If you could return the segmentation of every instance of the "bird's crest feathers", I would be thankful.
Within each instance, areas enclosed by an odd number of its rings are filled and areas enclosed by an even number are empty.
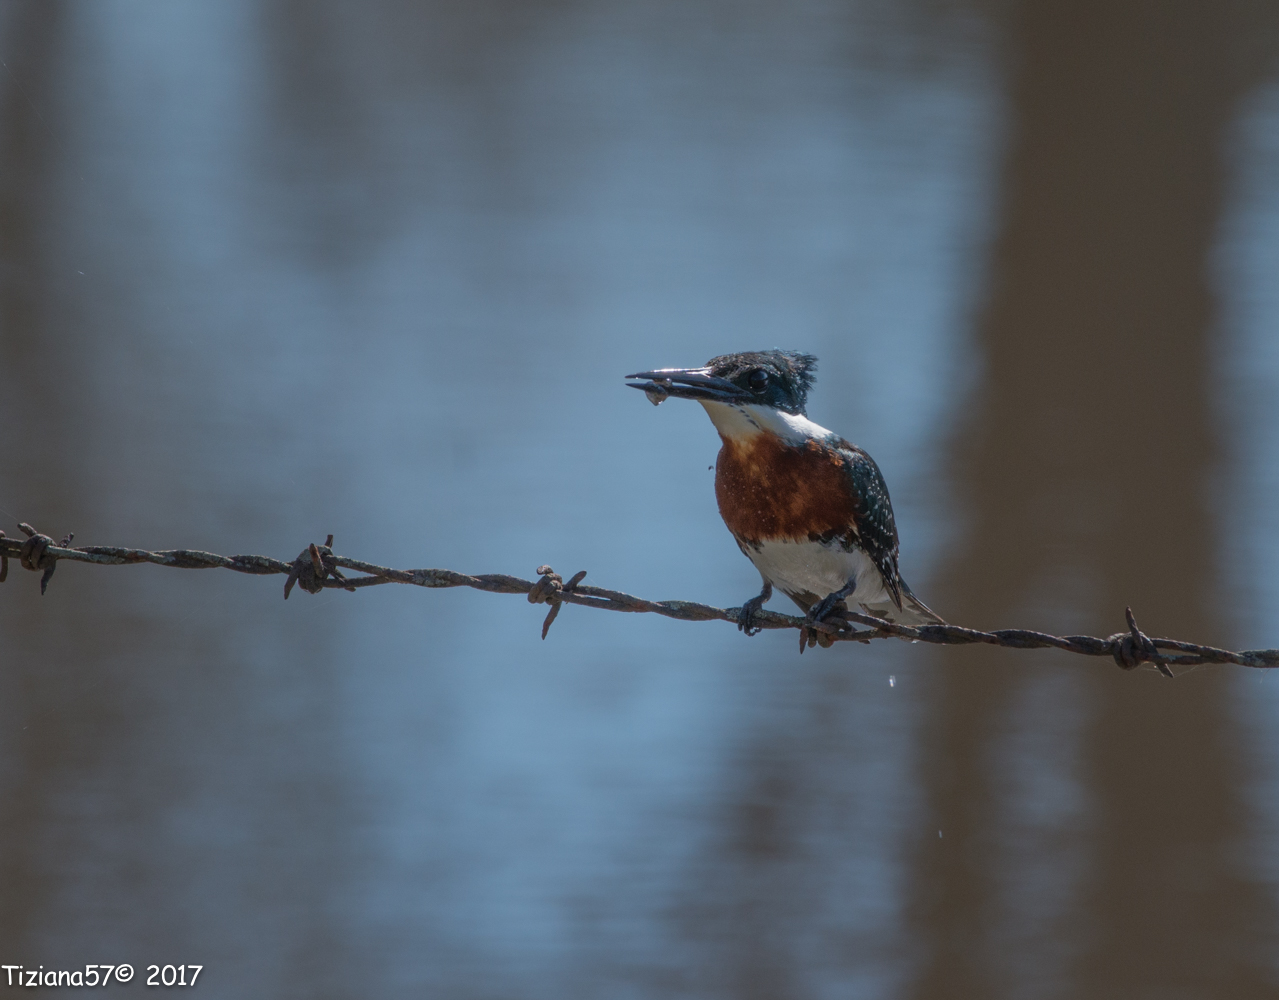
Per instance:
[[[769,350],[724,355],[711,359],[705,368],[710,374],[726,380],[752,393],[757,402],[772,406],[792,414],[805,414],[807,395],[815,381],[817,358],[812,355],[793,351]]]

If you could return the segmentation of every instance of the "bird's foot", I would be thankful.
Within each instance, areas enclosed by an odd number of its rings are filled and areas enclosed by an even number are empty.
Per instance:
[[[832,593],[809,609],[805,617],[808,623],[821,623],[833,616],[847,621],[844,617],[848,609],[844,600],[853,590],[854,585],[850,583],[847,587]],[[823,648],[828,648],[837,640],[828,633],[809,627],[801,628],[800,652],[802,653],[805,647],[819,645]]]
[[[841,614],[847,611],[847,607],[844,601],[844,595],[838,591],[829,595],[810,609],[806,616],[807,620],[814,622],[821,622],[838,609]]]
[[[810,627],[800,627],[800,653],[802,654],[806,647],[820,646],[824,648],[829,648],[837,641],[834,636],[826,632]]]
[[[755,624],[755,619],[763,606],[772,596],[772,587],[767,582],[760,594],[744,603],[739,611],[738,628],[748,636],[753,636],[762,631],[762,627]]]
[[[753,636],[762,631],[762,627],[754,623],[756,616],[761,611],[764,601],[758,596],[744,603],[739,611],[738,628],[748,636]]]

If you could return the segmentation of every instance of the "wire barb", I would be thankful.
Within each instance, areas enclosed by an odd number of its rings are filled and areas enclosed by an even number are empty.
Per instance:
[[[308,593],[316,594],[325,588],[325,581],[330,577],[344,585],[343,589],[353,592],[356,588],[348,582],[340,571],[332,547],[334,536],[329,534],[323,547],[312,543],[300,553],[291,565],[284,589],[284,600],[288,599],[295,583]]]
[[[46,592],[48,584],[56,569],[57,556],[48,550],[54,545],[51,537],[38,532],[29,524],[23,522],[18,525],[21,531],[28,536],[18,552],[20,565],[24,568],[33,571],[42,571],[40,587],[42,597]],[[65,549],[73,538],[75,534],[67,534],[58,547]],[[0,573],[0,582],[7,576],[7,559],[5,559],[3,569]]]
[[[587,571],[578,572],[567,583],[547,565],[538,567],[539,580],[530,581],[503,574],[468,575],[445,569],[394,569],[334,554],[331,534],[324,545],[311,544],[291,562],[258,555],[227,556],[195,550],[148,550],[106,546],[69,547],[73,536],[68,534],[58,545],[23,522],[24,541],[0,535],[0,582],[6,578],[8,558],[17,557],[24,568],[42,571],[42,594],[59,560],[111,565],[146,563],[188,569],[220,568],[253,575],[284,575],[286,599],[295,584],[312,594],[328,589],[354,590],[393,583],[432,588],[468,587],[492,593],[525,594],[531,603],[551,605],[541,630],[544,639],[564,603],[628,613],[652,613],[684,621],[723,621],[738,625],[743,620],[744,608],[720,608],[684,600],[652,601],[616,591],[582,584]],[[799,629],[805,647],[845,641],[866,642],[889,638],[945,645],[982,644],[1014,649],[1053,648],[1081,655],[1112,658],[1125,671],[1150,662],[1165,676],[1174,676],[1171,667],[1228,663],[1262,669],[1279,667],[1279,649],[1232,651],[1178,640],[1148,637],[1137,626],[1131,607],[1125,612],[1129,629],[1104,639],[1083,635],[1057,636],[1031,630],[1008,629],[985,632],[953,625],[905,626],[859,612],[840,609],[821,622],[759,609],[748,615],[752,630]],[[348,578],[340,570],[351,570],[364,575]]]
[[[535,604],[546,603],[551,606],[543,623],[541,637],[545,641],[551,625],[559,615],[564,593],[572,593],[580,582],[586,577],[587,571],[583,570],[574,575],[566,585],[561,576],[553,571],[549,565],[538,566],[536,571],[541,577],[528,592],[528,603]]]
[[[1109,637],[1108,641],[1113,645],[1112,655],[1117,665],[1126,670],[1131,670],[1146,662],[1153,662],[1161,674],[1170,679],[1174,676],[1166,660],[1158,651],[1153,641],[1138,628],[1132,609],[1129,606],[1126,610],[1126,618],[1129,629],[1128,633],[1118,633]]]

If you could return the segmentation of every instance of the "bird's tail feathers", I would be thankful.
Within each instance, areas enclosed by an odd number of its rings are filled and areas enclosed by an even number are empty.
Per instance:
[[[868,613],[900,625],[917,626],[947,624],[944,620],[917,598],[903,580],[900,585],[901,605],[899,609],[892,601],[871,605],[862,604]]]

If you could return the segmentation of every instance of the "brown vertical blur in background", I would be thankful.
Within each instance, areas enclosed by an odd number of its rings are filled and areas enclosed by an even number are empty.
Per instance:
[[[44,493],[56,498],[63,517],[73,513],[64,502],[71,494],[60,467],[67,443],[61,394],[66,385],[55,370],[62,361],[48,344],[49,317],[44,285],[50,171],[56,158],[56,139],[22,90],[9,85],[0,96],[0,139],[4,152],[4,168],[0,175],[0,322],[6,359],[29,373],[27,378],[8,380],[0,397],[0,419],[9,427],[19,426],[22,412],[37,408],[43,415],[40,432],[24,434],[26,447],[45,456],[28,470]],[[0,905],[0,941],[12,947],[26,943],[30,917],[29,903],[49,890],[39,858],[45,799],[38,793],[54,773],[77,764],[63,751],[72,743],[57,728],[91,726],[100,738],[107,728],[40,686],[33,673],[48,666],[5,657],[5,727],[22,735],[10,744],[10,765],[23,779],[15,790],[26,807],[11,811],[3,826],[0,853],[0,896],[20,905]],[[45,91],[59,71],[60,13],[57,5],[20,5],[7,8],[8,28],[25,42],[9,71],[31,81],[32,87]],[[57,721],[32,731],[25,723],[32,712]],[[41,615],[31,625],[42,630],[49,622]]]
[[[1119,631],[1126,603],[1149,634],[1229,639],[1211,504],[1220,467],[1214,375],[1215,309],[1208,268],[1226,187],[1225,139],[1239,100],[1273,52],[1274,4],[1129,1],[1021,3],[1008,17],[1011,122],[988,304],[978,328],[981,381],[952,466],[972,519],[932,603],[952,620],[988,628],[1042,621],[1048,594],[1074,594],[1075,611],[1052,624],[1093,635]],[[1036,995],[1108,997],[1241,997],[1274,995],[1261,965],[1276,937],[1274,913],[1240,871],[1235,850],[1243,835],[1241,763],[1227,704],[1229,676],[1205,670],[1169,683],[1152,672],[1125,674],[1099,666],[1071,674],[1084,709],[1080,749],[1087,818],[1075,836],[1031,844],[1049,868],[1082,853],[1084,880],[1071,901],[1028,942],[994,921],[996,874],[1008,860],[998,827],[996,772],[1010,761],[992,759],[992,739],[1034,675],[1025,658],[958,649],[949,653],[930,716],[925,780],[939,835],[922,842],[915,874],[915,928],[928,959],[913,994],[925,998],[1003,996],[1006,967],[1065,943],[1065,959],[1028,970],[1024,985]]]

